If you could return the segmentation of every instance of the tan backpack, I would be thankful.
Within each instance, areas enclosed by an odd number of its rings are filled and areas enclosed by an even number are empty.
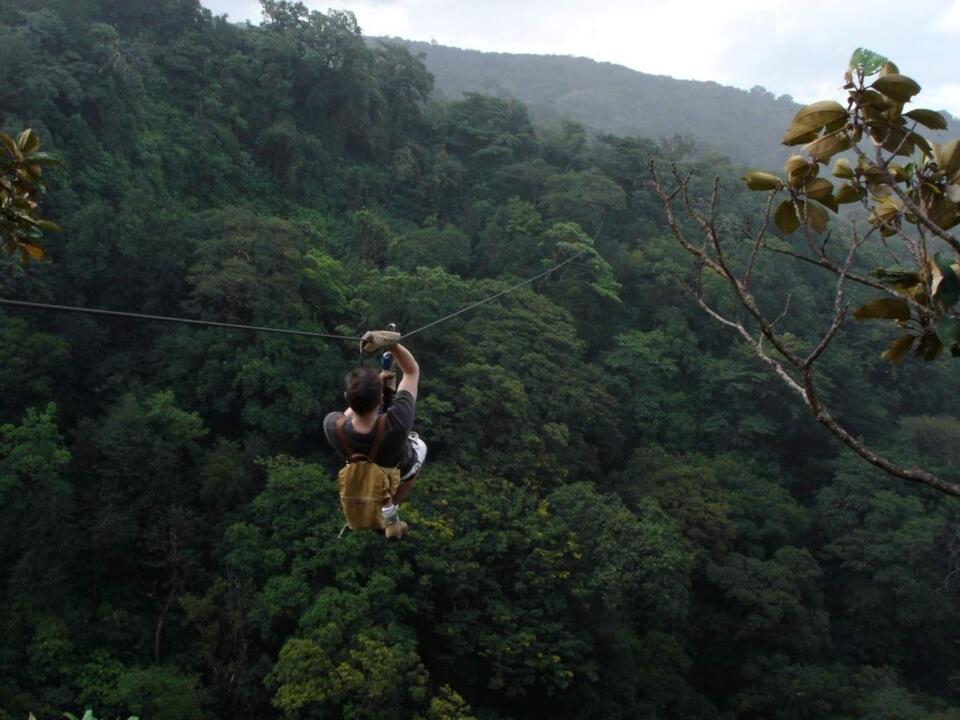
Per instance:
[[[368,455],[353,453],[344,430],[346,420],[344,416],[339,417],[336,424],[337,437],[347,464],[339,471],[338,480],[341,505],[347,523],[352,530],[371,529],[385,529],[381,509],[385,500],[392,498],[400,482],[400,468],[384,468],[375,463],[386,429],[388,417],[384,414],[379,417],[375,426],[375,436]]]

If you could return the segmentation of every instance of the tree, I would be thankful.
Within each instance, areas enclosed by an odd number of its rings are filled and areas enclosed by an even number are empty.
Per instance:
[[[24,265],[31,260],[45,260],[46,254],[38,243],[44,232],[56,232],[60,229],[56,224],[40,218],[38,198],[47,189],[42,174],[43,166],[54,162],[52,157],[40,151],[40,137],[31,129],[26,129],[15,139],[0,131],[0,247],[7,256],[18,252]]]
[[[905,330],[882,355],[893,364],[900,361],[913,347],[923,360],[933,360],[945,349],[960,356],[960,323],[956,306],[960,298],[960,240],[949,230],[960,221],[960,142],[932,143],[917,131],[918,124],[934,130],[946,128],[945,118],[932,110],[903,108],[921,88],[884,58],[861,48],[854,53],[845,76],[848,105],[824,100],[800,109],[782,139],[785,146],[803,145],[804,154],[792,155],[784,165],[785,178],[756,170],[743,177],[749,189],[770,192],[760,225],[735,227],[719,211],[719,178],[706,199],[692,192],[691,177],[673,169],[673,184],[668,187],[656,165],[649,165],[654,188],[662,203],[675,239],[696,261],[696,272],[689,289],[698,305],[718,322],[736,333],[797,396],[835,437],[859,456],[894,477],[919,483],[960,497],[960,485],[919,467],[905,467],[872,449],[839,419],[824,392],[818,364],[847,320],[849,284],[885,293],[853,313],[857,319],[889,319]],[[771,311],[754,287],[754,274],[765,253],[774,253],[816,266],[834,276],[832,308],[821,335],[801,341],[780,328],[790,312],[790,296],[779,310]],[[830,242],[831,215],[846,203],[860,203],[867,227],[853,222],[849,234]],[[832,174],[843,181],[838,187],[818,174],[834,156],[850,149],[856,156],[856,168],[844,156],[836,160]],[[864,256],[891,258],[897,265],[866,274],[861,270]],[[801,241],[792,244],[771,236],[771,222],[785,237],[800,231]],[[723,286],[733,294],[733,307],[725,306],[719,295]],[[731,246],[730,234],[747,236],[746,246]],[[902,167],[893,160],[916,153],[916,159]],[[953,261],[934,251],[942,246],[955,254]],[[773,209],[777,193],[789,196]],[[687,218],[678,218],[677,204],[684,209]],[[701,234],[702,241],[693,241],[691,231]],[[872,154],[860,147],[872,142]]]
[[[18,318],[0,318],[0,413],[0,420],[6,421],[20,416],[27,408],[50,400],[57,384],[56,377],[64,375],[70,351],[69,344],[60,337],[36,331],[26,322]]]
[[[32,707],[41,712],[55,709],[63,697],[57,686],[62,685],[73,648],[73,632],[67,619],[72,602],[71,565],[79,555],[74,552],[76,529],[72,521],[75,499],[66,471],[71,458],[57,427],[56,408],[51,402],[44,410],[29,409],[20,424],[0,424],[0,632],[5,637],[0,652],[0,701],[9,708]]]

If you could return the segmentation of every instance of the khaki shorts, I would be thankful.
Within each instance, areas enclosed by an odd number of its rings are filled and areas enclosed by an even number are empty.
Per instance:
[[[420,469],[427,456],[427,446],[417,433],[411,431],[408,436],[410,445],[413,447],[417,460],[401,477],[401,482],[408,479],[412,478]]]

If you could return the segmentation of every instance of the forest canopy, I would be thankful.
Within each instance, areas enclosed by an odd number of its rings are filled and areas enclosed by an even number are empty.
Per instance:
[[[735,225],[756,216],[756,197],[738,182],[743,169],[690,144],[591,133],[573,121],[540,128],[522,102],[477,94],[437,101],[423,58],[392,42],[369,45],[350,12],[309,12],[299,3],[265,1],[263,24],[236,26],[187,0],[0,0],[0,129],[12,138],[30,127],[59,166],[42,173],[49,187],[39,210],[64,230],[39,239],[46,262],[0,261],[0,297],[350,335],[391,322],[414,329],[583,251],[585,260],[410,340],[423,372],[416,428],[430,443],[430,461],[403,512],[412,530],[402,544],[355,532],[340,540],[334,460],[319,426],[326,411],[341,408],[343,374],[358,361],[355,345],[83,316],[0,310],[0,718],[136,715],[151,720],[283,717],[493,719],[500,718],[951,718],[960,693],[960,521],[948,498],[891,480],[847,455],[760,364],[679,289],[695,275],[647,178],[648,162],[677,162],[701,199],[721,177],[723,221]],[[876,353],[887,329],[861,323],[823,363],[823,380],[838,413],[894,458],[924,457],[933,471],[955,479],[960,430],[949,391],[957,381],[954,363],[889,365]],[[782,331],[808,343],[835,301],[814,267],[763,258],[755,268],[755,293],[773,303],[793,294]]]

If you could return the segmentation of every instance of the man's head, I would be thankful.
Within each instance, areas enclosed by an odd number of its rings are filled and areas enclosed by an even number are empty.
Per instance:
[[[378,372],[368,367],[358,367],[348,373],[345,382],[345,398],[350,408],[358,415],[364,415],[378,408],[382,401],[382,385]]]

